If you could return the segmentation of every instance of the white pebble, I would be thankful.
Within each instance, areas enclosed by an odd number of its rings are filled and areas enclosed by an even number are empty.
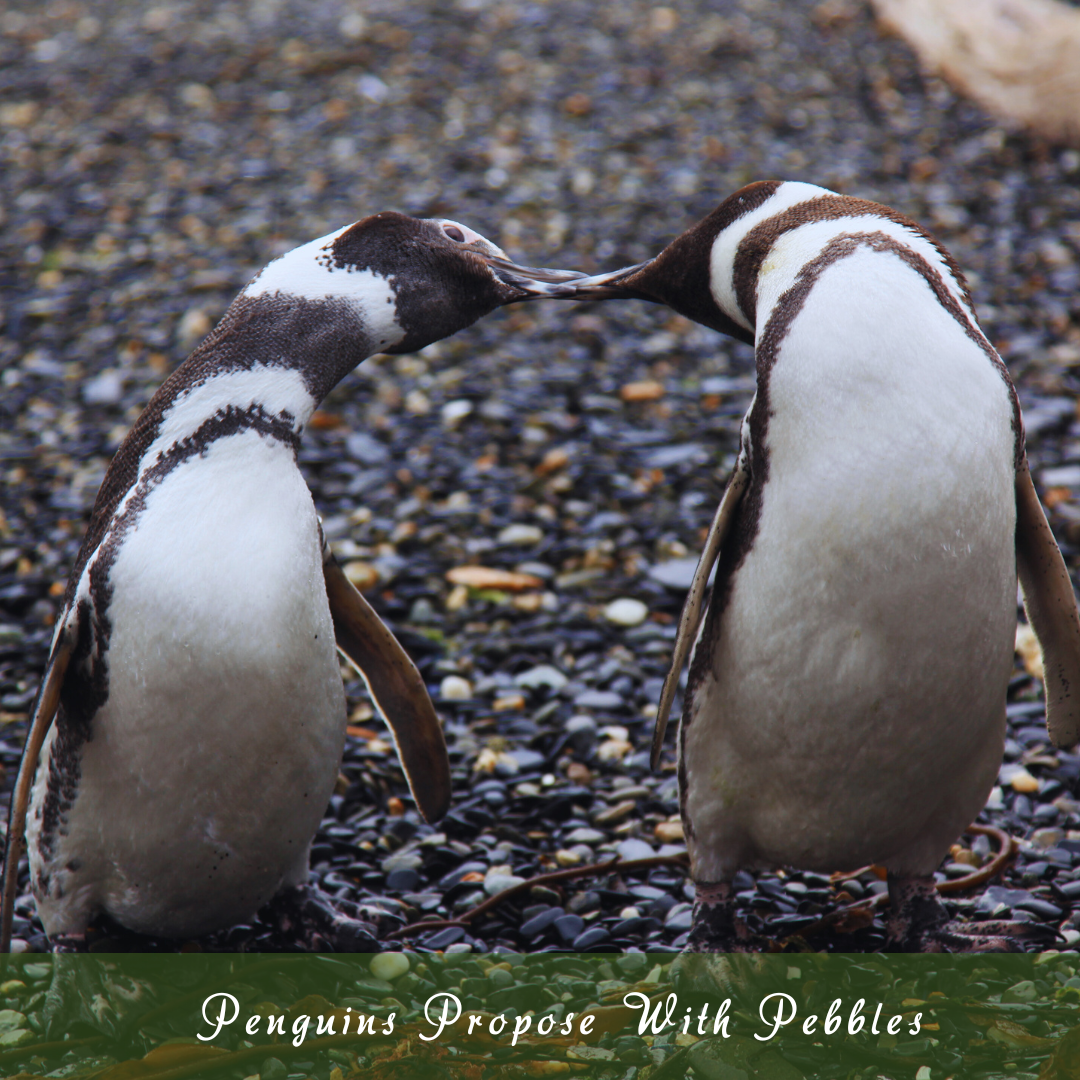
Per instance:
[[[546,687],[555,692],[561,690],[569,681],[566,675],[550,665],[539,665],[514,676],[514,684],[519,687],[530,689]]]
[[[505,873],[498,874],[489,872],[485,877],[483,885],[485,891],[489,896],[493,896],[503,891],[514,887],[523,883],[524,879],[516,875]]]
[[[529,546],[539,543],[543,538],[543,530],[536,526],[519,523],[515,523],[507,526],[500,531],[497,538],[500,544],[520,546]]]
[[[629,598],[619,598],[609,603],[604,609],[604,616],[608,621],[621,626],[634,627],[644,622],[649,612],[645,604],[635,599]]]
[[[444,677],[440,685],[440,697],[444,700],[470,700],[473,695],[473,689],[469,680],[455,675],[449,675]]]
[[[391,982],[408,972],[410,965],[409,959],[404,953],[384,952],[374,956],[370,962],[369,967],[372,975],[376,978]]]
[[[96,377],[89,380],[83,385],[82,394],[85,403],[91,405],[99,404],[110,405],[115,405],[121,400],[124,390],[123,380],[119,371],[110,368],[102,371]]]
[[[441,410],[442,423],[448,428],[453,429],[466,417],[473,412],[473,403],[467,399],[458,399],[446,403]]]

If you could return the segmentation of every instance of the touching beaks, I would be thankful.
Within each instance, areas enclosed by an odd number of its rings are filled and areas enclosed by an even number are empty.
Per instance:
[[[580,272],[528,267],[517,264],[503,258],[489,256],[484,259],[500,281],[520,291],[523,295],[511,297],[506,303],[545,298],[575,299],[575,283],[588,276]]]
[[[637,272],[648,266],[647,262],[592,276],[580,272],[521,266],[504,258],[486,255],[484,259],[500,281],[525,293],[506,302],[546,298],[556,298],[585,301],[633,298],[655,300],[653,296],[635,287],[631,280]]]
[[[575,281],[573,298],[584,301],[633,298],[651,300],[652,296],[634,287],[630,280],[636,273],[649,264],[645,262],[606,273],[582,277]]]

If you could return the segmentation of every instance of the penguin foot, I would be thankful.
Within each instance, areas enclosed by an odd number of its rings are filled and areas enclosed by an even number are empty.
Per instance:
[[[1044,946],[1051,944],[1056,936],[1053,929],[1037,923],[998,921],[969,923],[952,920],[941,901],[933,877],[904,877],[889,873],[888,881],[891,910],[887,926],[888,934],[883,951],[924,952],[1023,952],[1026,944]]]
[[[263,912],[262,917],[280,930],[296,935],[305,947],[312,951],[355,952],[380,952],[382,948],[375,934],[376,926],[358,917],[361,908],[345,900],[333,900],[318,888],[308,885],[287,888],[278,893]]]
[[[763,942],[754,935],[749,926],[736,913],[732,886],[726,882],[711,883],[695,883],[696,894],[692,917],[692,925],[685,952],[690,953],[741,953],[761,951]]]
[[[49,939],[49,945],[53,953],[85,953],[89,951],[89,940],[86,933],[76,933],[74,934],[58,934]]]

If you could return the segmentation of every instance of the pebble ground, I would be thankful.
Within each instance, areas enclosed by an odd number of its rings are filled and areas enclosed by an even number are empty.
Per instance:
[[[985,326],[1020,385],[1033,468],[1072,568],[1080,545],[1080,378],[1080,154],[1009,132],[920,69],[903,42],[881,35],[866,7],[843,0],[679,0],[668,6],[491,0],[344,3],[285,0],[113,4],[60,1],[6,4],[0,20],[0,753],[9,788],[63,585],[111,454],[157,385],[207,331],[245,281],[273,255],[383,208],[461,219],[527,262],[597,271],[644,259],[746,181],[776,177],[805,180],[893,205],[933,229],[966,269]],[[633,858],[681,851],[672,756],[655,775],[647,767],[651,721],[689,572],[718,498],[752,388],[752,352],[654,306],[623,305],[513,307],[415,356],[372,358],[333,392],[307,434],[300,460],[339,557],[416,658],[444,717],[456,785],[452,813],[435,828],[416,817],[390,744],[357,679],[347,674],[351,724],[342,780],[312,851],[313,873],[330,893],[365,905],[381,936],[421,917],[458,915],[510,880],[621,855]],[[1061,947],[1080,941],[1080,757],[1048,748],[1039,689],[1018,658],[1003,771],[982,819],[1020,838],[1021,854],[1003,881],[951,902],[960,913],[1039,920],[1062,932]],[[412,938],[419,949],[679,948],[690,919],[685,871],[672,864],[634,875],[605,875],[536,888],[473,924]],[[882,921],[820,929],[821,915],[883,887],[871,873],[844,884],[795,871],[738,878],[743,909],[772,940],[833,950],[873,950],[883,943]],[[290,948],[293,942],[258,921],[202,943],[213,948]],[[479,585],[447,580],[448,571],[471,564],[529,576]],[[988,857],[986,840],[968,839],[941,873],[962,874]],[[16,934],[32,948],[46,947],[28,896],[20,898]]]

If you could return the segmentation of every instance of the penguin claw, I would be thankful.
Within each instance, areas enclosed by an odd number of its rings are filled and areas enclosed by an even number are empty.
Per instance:
[[[888,879],[891,912],[888,924],[888,935],[884,951],[923,952],[1024,952],[1025,944],[1046,947],[1058,936],[1053,929],[1038,923],[995,921],[969,923],[951,920],[940,898],[933,877],[900,876],[890,873]]]
[[[1051,928],[1037,924],[1020,922],[966,923],[951,921],[938,927],[924,931],[909,939],[904,951],[934,953],[1013,953],[1026,951],[1025,944],[1036,944],[1042,947],[1049,947],[1057,937]],[[886,952],[895,947],[887,943]]]
[[[376,926],[356,916],[362,909],[348,901],[332,899],[315,886],[305,885],[282,890],[270,903],[264,913],[264,917],[279,929],[297,935],[302,944],[311,951],[356,952],[378,952],[383,949],[376,936]]]

